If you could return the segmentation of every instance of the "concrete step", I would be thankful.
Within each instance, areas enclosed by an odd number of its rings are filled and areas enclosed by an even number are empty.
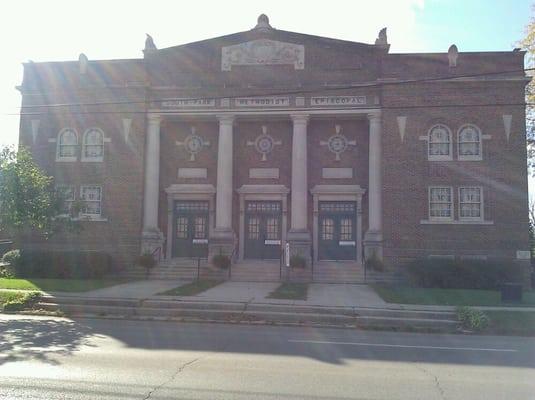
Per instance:
[[[413,313],[405,311],[397,314],[392,310],[391,315],[364,315],[363,311],[354,315],[350,309],[326,309],[318,307],[299,308],[270,305],[265,306],[261,305],[248,306],[245,310],[243,304],[206,304],[178,302],[171,308],[169,302],[154,302],[140,306],[80,304],[76,303],[58,303],[42,301],[38,304],[39,308],[51,311],[61,311],[69,315],[86,315],[126,317],[137,318],[173,318],[227,322],[231,321],[257,323],[261,322],[289,324],[323,324],[341,326],[353,326],[371,328],[404,329],[428,329],[444,332],[454,332],[457,327],[457,321],[453,319],[446,319],[444,315],[437,318],[431,315],[422,315],[417,312]]]

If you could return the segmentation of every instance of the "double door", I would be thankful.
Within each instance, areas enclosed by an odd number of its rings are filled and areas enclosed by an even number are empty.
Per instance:
[[[356,260],[357,250],[356,245],[357,241],[356,234],[356,202],[319,202],[319,216],[318,221],[319,225],[318,252],[318,256],[320,260]]]
[[[246,201],[245,206],[245,258],[252,259],[279,259],[281,250],[281,241],[282,237],[281,232],[282,210],[281,201]]]
[[[208,231],[209,233],[208,212],[209,206],[207,201],[176,201],[174,205],[173,249],[172,254],[173,257],[206,258],[208,255]]]

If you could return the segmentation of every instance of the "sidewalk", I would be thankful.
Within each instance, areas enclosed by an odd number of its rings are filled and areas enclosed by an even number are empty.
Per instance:
[[[184,302],[215,303],[228,303],[269,305],[289,305],[319,307],[377,309],[417,311],[446,312],[455,311],[456,306],[405,304],[386,303],[369,285],[359,284],[329,284],[313,283],[309,284],[307,300],[289,300],[268,298],[269,294],[279,286],[281,282],[245,282],[227,281],[210,289],[193,296],[166,296],[157,294],[188,283],[188,281],[174,280],[142,280],[86,292],[50,292],[46,294],[55,297],[67,297],[93,299],[155,300]],[[529,312],[535,312],[535,307],[510,307],[482,306],[473,308],[484,310],[505,310]]]
[[[64,293],[56,292],[47,293],[53,296],[67,297],[126,299],[136,299],[140,300],[151,299],[186,301],[219,302],[259,304],[278,304],[331,307],[363,307],[382,308],[388,305],[369,286],[357,284],[327,284],[313,283],[309,284],[307,300],[289,300],[268,298],[269,294],[279,286],[281,282],[243,282],[227,281],[210,289],[193,296],[162,296],[158,294],[187,283],[186,281],[174,280],[147,280],[128,283],[81,293],[75,292]]]

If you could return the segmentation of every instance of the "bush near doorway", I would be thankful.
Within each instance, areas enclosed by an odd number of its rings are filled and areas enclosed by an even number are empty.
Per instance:
[[[146,274],[149,275],[150,271],[155,267],[157,263],[153,256],[149,253],[141,254],[138,258],[137,264],[146,269]]]
[[[522,283],[524,267],[507,260],[500,261],[474,260],[421,259],[418,259],[408,264],[406,269],[410,283],[414,286],[428,288],[480,289],[496,290],[500,288],[503,284],[508,282],[515,283]]]
[[[221,254],[217,254],[219,255],[214,255],[212,259],[212,264],[216,267],[222,269],[227,269],[230,267],[231,261],[229,256]]]

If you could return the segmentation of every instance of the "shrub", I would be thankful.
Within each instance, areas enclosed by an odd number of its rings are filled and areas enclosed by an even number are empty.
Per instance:
[[[522,283],[523,267],[512,262],[503,261],[471,260],[424,259],[419,259],[409,263],[406,267],[409,280],[413,285],[421,287],[438,288],[479,289],[484,289],[497,290],[504,282]]]
[[[25,293],[19,297],[10,300],[4,303],[3,310],[5,312],[15,312],[24,310],[33,307],[35,303],[39,302],[40,296],[40,292],[28,292],[30,293]]]
[[[19,262],[21,257],[21,253],[19,249],[15,249],[7,252],[3,255],[2,260],[5,263],[12,264],[10,265],[15,265]]]
[[[112,271],[112,260],[110,254],[94,251],[54,251],[26,250],[22,249],[20,253],[20,257],[19,261],[15,267],[14,275],[19,278],[92,278],[97,279],[101,278]]]
[[[229,256],[222,254],[217,254],[219,255],[214,255],[212,259],[212,264],[216,267],[222,269],[227,269],[230,267],[231,261]]]
[[[383,261],[379,258],[378,258],[376,254],[373,254],[373,256],[366,260],[365,264],[365,268],[375,270],[373,271],[383,272],[385,268]]]
[[[458,307],[457,310],[457,316],[463,328],[474,331],[481,331],[487,328],[489,324],[489,318],[483,311],[476,309],[468,307]]]
[[[139,256],[137,262],[138,264],[146,269],[147,274],[149,274],[150,270],[155,267],[157,263],[153,256],[149,253],[145,253],[145,254]]]
[[[20,250],[16,249],[17,250],[11,250],[5,253],[2,258],[2,262],[7,264],[0,269],[0,277],[11,278],[16,277],[16,271],[20,264],[20,260],[21,258],[20,254]]]
[[[300,255],[292,255],[290,258],[290,266],[293,268],[302,268],[302,269],[306,268],[307,264],[306,259]]]

